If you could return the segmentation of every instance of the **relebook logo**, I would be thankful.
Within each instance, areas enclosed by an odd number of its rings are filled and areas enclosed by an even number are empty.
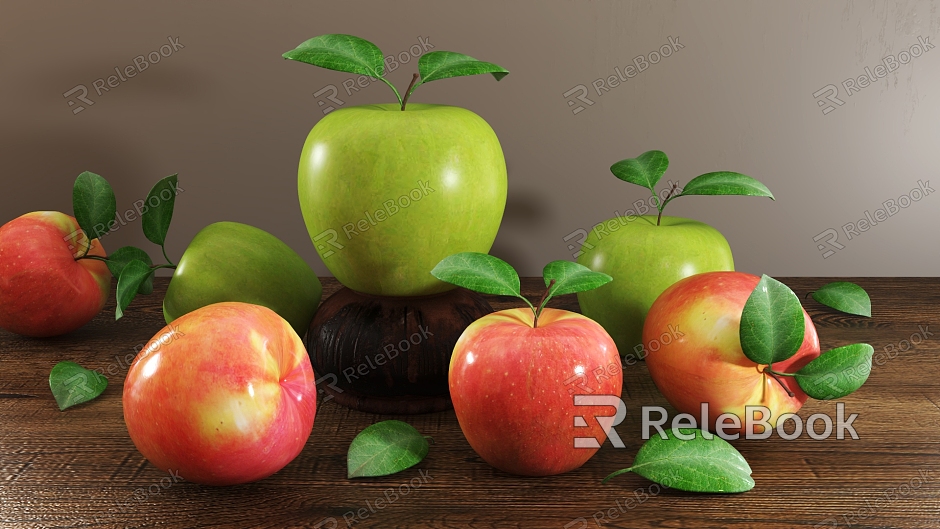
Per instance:
[[[683,434],[680,429],[689,428],[702,428],[702,438],[711,439],[716,435],[724,440],[751,439],[768,439],[776,430],[777,436],[785,440],[793,440],[804,434],[815,440],[828,439],[835,433],[838,440],[846,439],[846,433],[854,440],[860,439],[853,425],[859,414],[853,413],[846,417],[844,403],[836,403],[836,420],[826,414],[818,413],[810,415],[805,422],[797,413],[785,413],[777,416],[775,429],[770,422],[773,417],[770,409],[765,406],[745,406],[743,434],[738,433],[742,428],[741,418],[731,412],[719,415],[713,431],[706,430],[700,425],[709,425],[709,403],[701,403],[699,419],[685,412],[674,416],[670,425],[674,437],[684,440],[692,440],[695,434]],[[626,406],[620,397],[613,395],[574,395],[574,406],[601,406],[616,409],[614,414],[596,414],[588,418],[600,425],[615,448],[624,448],[624,444],[614,428],[626,418]],[[642,406],[641,439],[649,440],[655,431],[663,440],[668,439],[663,427],[667,421],[668,413],[665,407],[658,406]],[[574,437],[574,448],[599,448],[601,443],[594,437]],[[581,428],[589,426],[585,415],[574,416],[574,427]],[[786,431],[788,423],[793,425],[791,433]],[[654,413],[659,416],[655,421],[652,417]]]

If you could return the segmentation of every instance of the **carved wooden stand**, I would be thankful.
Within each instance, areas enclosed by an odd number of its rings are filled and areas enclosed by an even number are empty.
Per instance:
[[[460,288],[434,295],[411,297],[390,297],[370,295],[343,288],[323,302],[309,328],[306,346],[321,387],[341,405],[365,412],[393,414],[417,414],[444,410],[451,407],[447,377],[451,357],[455,343],[466,327],[475,320],[494,311],[479,294]]]

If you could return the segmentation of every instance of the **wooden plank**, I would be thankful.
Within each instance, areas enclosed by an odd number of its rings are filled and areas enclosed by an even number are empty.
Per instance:
[[[313,433],[303,453],[280,473],[253,485],[216,488],[175,481],[147,463],[128,438],[121,410],[122,382],[137,344],[143,344],[164,325],[159,307],[168,280],[158,279],[153,295],[137,299],[124,319],[113,322],[113,302],[92,322],[68,336],[39,340],[25,339],[0,330],[0,527],[347,527],[347,522],[360,527],[770,527],[940,527],[940,383],[937,379],[940,339],[926,335],[940,328],[940,278],[849,278],[867,289],[873,300],[873,319],[838,315],[808,299],[804,304],[816,323],[824,349],[862,340],[872,344],[883,360],[860,391],[841,400],[847,413],[858,413],[853,424],[860,438],[815,440],[804,435],[796,439],[739,440],[734,443],[752,465],[756,489],[734,496],[689,494],[661,488],[635,475],[624,475],[603,486],[599,481],[611,471],[628,466],[641,443],[641,406],[668,405],[651,382],[643,362],[624,370],[627,419],[616,428],[626,448],[613,448],[608,442],[584,467],[564,475],[536,479],[511,476],[489,467],[469,448],[452,411],[414,416],[375,415],[353,411],[329,402],[320,404]],[[381,478],[351,481],[345,478],[345,453],[352,438],[366,426],[391,417],[406,420],[435,441],[427,458],[413,470]],[[67,359],[111,372],[109,389],[96,401],[59,413],[48,387],[48,372],[56,362]],[[781,278],[801,296],[833,278]],[[799,414],[804,420],[814,413],[835,414],[836,402],[810,401]],[[524,278],[523,289],[529,300],[540,297],[541,279]],[[578,310],[575,295],[554,299],[550,306]],[[513,298],[489,296],[496,310],[519,305]],[[333,279],[323,278],[327,295],[340,287]],[[903,345],[919,333],[918,345]]]

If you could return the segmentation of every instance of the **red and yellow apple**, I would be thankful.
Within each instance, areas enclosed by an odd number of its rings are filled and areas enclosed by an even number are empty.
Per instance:
[[[0,227],[0,327],[17,334],[33,337],[47,337],[68,333],[84,325],[102,310],[108,298],[111,284],[111,274],[104,262],[91,259],[76,259],[89,243],[73,217],[57,211],[41,211],[24,214]],[[95,238],[87,255],[105,257],[106,253],[99,241]]]
[[[643,330],[643,342],[648,370],[657,388],[677,411],[699,417],[703,403],[708,403],[708,425],[698,425],[713,431],[720,415],[726,413],[737,416],[741,426],[733,429],[733,418],[727,417],[724,421],[726,433],[762,433],[762,427],[756,424],[752,432],[746,432],[746,406],[764,406],[770,410],[769,424],[775,427],[777,418],[786,413],[796,413],[809,398],[800,388],[793,377],[779,377],[779,381],[764,371],[765,365],[758,364],[747,358],[742,350],[739,334],[740,320],[745,303],[760,280],[757,276],[740,272],[709,272],[694,275],[681,280],[666,289],[654,302],[647,315]],[[772,365],[777,372],[795,372],[821,354],[815,326],[804,309],[804,339],[798,351],[790,359]],[[764,419],[759,414],[751,420]]]
[[[599,324],[581,314],[545,307],[539,316],[537,327],[533,327],[533,311],[529,308],[514,308],[486,315],[468,326],[456,343],[449,370],[450,393],[460,427],[471,446],[482,459],[494,467],[513,474],[535,476],[560,474],[580,467],[597,452],[597,448],[575,448],[575,438],[594,437],[601,445],[608,435],[594,417],[612,417],[617,410],[610,406],[575,406],[574,395],[621,395],[622,374],[619,354],[613,340]]]
[[[138,449],[151,463],[162,470],[175,472],[188,481],[210,485],[228,485],[252,482],[268,477],[283,468],[301,452],[312,430],[316,409],[315,377],[308,356],[300,338],[287,321],[266,307],[239,302],[224,302],[205,306],[183,315],[157,333],[139,354],[128,371],[123,393],[124,417],[131,438]]]

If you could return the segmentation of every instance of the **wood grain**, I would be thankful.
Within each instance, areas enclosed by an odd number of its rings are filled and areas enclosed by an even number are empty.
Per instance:
[[[304,452],[281,472],[256,484],[216,489],[173,480],[148,464],[132,445],[123,422],[121,404],[122,382],[136,349],[164,326],[159,305],[168,280],[157,280],[154,295],[138,298],[121,321],[113,322],[113,301],[94,321],[69,335],[46,339],[25,339],[0,330],[0,527],[322,527],[422,527],[437,528],[548,527],[578,529],[601,527],[783,527],[940,528],[940,384],[938,380],[940,313],[940,278],[841,278],[859,283],[872,295],[872,319],[838,315],[808,298],[803,304],[816,323],[824,349],[860,341],[874,345],[877,362],[864,388],[842,400],[848,413],[858,413],[854,424],[860,439],[814,440],[804,435],[795,440],[740,440],[733,443],[751,463],[757,488],[734,496],[692,494],[664,489],[630,473],[601,486],[604,475],[629,465],[640,444],[641,406],[666,405],[641,362],[624,370],[624,396],[629,416],[617,429],[626,446],[619,450],[607,443],[584,467],[562,476],[523,479],[496,471],[477,457],[462,435],[452,411],[412,416],[376,415],[350,410],[329,402],[320,404],[312,436]],[[345,453],[353,437],[367,425],[389,418],[404,419],[435,440],[427,458],[415,468],[388,477],[350,481],[345,478]],[[98,400],[59,413],[48,387],[49,369],[63,359],[109,372],[110,386]],[[833,278],[780,278],[802,297]],[[810,401],[799,414],[804,420],[814,413],[835,414],[836,402]],[[540,278],[525,278],[524,293],[533,300],[540,296]],[[578,310],[575,295],[555,298],[549,306]],[[496,310],[519,305],[513,298],[486,296]],[[340,288],[334,279],[323,278],[325,297]]]

